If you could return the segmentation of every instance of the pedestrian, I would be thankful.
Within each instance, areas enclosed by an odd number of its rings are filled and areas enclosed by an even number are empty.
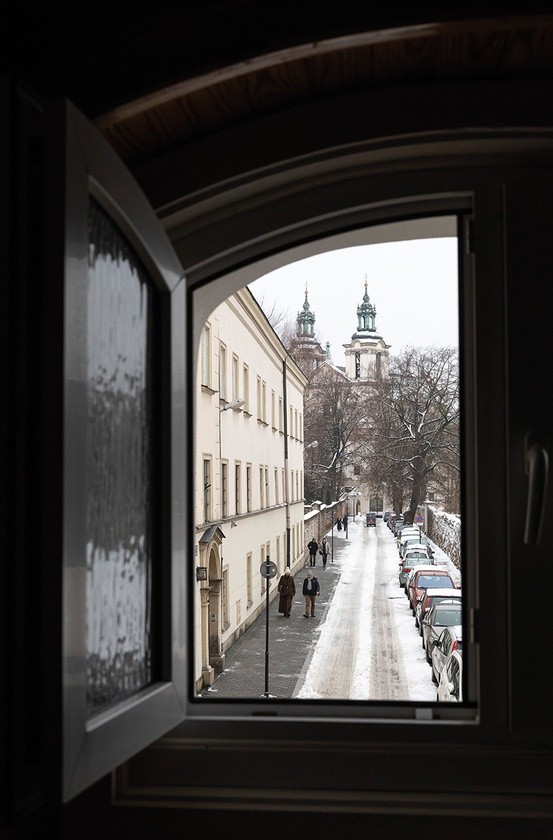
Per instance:
[[[313,617],[315,613],[315,604],[316,598],[320,593],[320,586],[318,581],[311,571],[308,571],[306,579],[304,580],[302,592],[305,598],[305,610],[304,617]]]
[[[341,518],[338,517],[336,521],[337,526],[337,530],[340,531],[342,530],[342,522]]]
[[[342,519],[342,523],[344,530],[347,530],[348,526],[348,516],[346,515],[344,515]]]
[[[307,545],[309,552],[309,561],[310,559],[309,566],[316,566],[316,557],[318,548],[318,544],[314,537],[313,537]]]
[[[294,596],[296,592],[294,579],[291,575],[290,569],[288,566],[280,579],[276,590],[280,593],[278,612],[283,614],[284,617],[290,617],[291,608]]]
[[[330,545],[325,537],[322,541],[319,550],[320,554],[321,552],[322,558],[323,568],[326,568],[327,559],[330,552]]]

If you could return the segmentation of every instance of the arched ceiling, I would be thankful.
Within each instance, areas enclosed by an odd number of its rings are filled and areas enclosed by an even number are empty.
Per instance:
[[[308,101],[319,100],[340,93],[417,83],[486,79],[551,79],[553,75],[553,17],[518,16],[438,23],[424,23],[356,34],[307,43],[257,56],[179,81],[98,115],[96,124],[121,157],[131,166],[213,133]]]
[[[3,67],[25,80],[40,97],[69,97],[96,125],[131,169],[182,146],[303,103],[359,90],[380,91],[416,83],[502,79],[547,80],[553,79],[553,16],[548,3],[481,0],[473,11],[468,4],[396,2],[391,8],[373,10],[353,0],[327,4],[293,0],[191,0],[178,4],[137,4],[130,15],[128,4],[91,4],[83,1],[60,11],[47,3],[31,14],[23,5],[14,5],[5,13],[0,58]]]

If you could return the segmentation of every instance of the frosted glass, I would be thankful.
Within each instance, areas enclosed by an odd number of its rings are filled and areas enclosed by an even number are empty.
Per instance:
[[[87,586],[86,590],[87,676],[87,714],[92,714],[146,687],[152,680],[152,402],[153,375],[151,328],[153,287],[142,265],[119,230],[95,202],[91,202],[89,216],[88,292],[87,299],[87,400],[88,406],[86,456],[87,506]]]

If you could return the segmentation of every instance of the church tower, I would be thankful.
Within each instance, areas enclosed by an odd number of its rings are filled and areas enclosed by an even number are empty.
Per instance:
[[[329,354],[329,346],[325,351],[315,336],[315,314],[309,307],[307,284],[305,290],[305,298],[302,309],[297,315],[296,324],[296,335],[289,348],[290,354],[308,377],[323,362],[328,360]]]
[[[389,347],[376,329],[376,308],[370,301],[367,289],[368,285],[367,276],[365,275],[364,293],[362,302],[357,308],[357,328],[351,337],[350,343],[344,345],[346,364],[346,374],[351,381],[368,383],[378,381],[387,374]]]

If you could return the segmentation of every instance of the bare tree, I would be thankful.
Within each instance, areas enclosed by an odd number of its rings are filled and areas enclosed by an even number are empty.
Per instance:
[[[372,465],[380,480],[386,482],[392,491],[394,502],[402,505],[404,494],[409,494],[409,503],[405,515],[407,521],[413,521],[418,505],[424,500],[430,478],[437,485],[446,478],[451,481],[452,475],[459,475],[459,383],[457,352],[451,348],[417,348],[407,347],[398,357],[390,358],[389,376],[379,384],[378,405],[378,419],[375,423],[372,445]]]
[[[330,368],[323,368],[315,379],[311,382],[304,399],[305,435],[306,448],[316,440],[318,445],[307,453],[305,467],[305,481],[306,497],[328,502],[338,497],[349,467],[365,461],[367,455],[368,419],[366,390],[354,387],[350,381]]]

